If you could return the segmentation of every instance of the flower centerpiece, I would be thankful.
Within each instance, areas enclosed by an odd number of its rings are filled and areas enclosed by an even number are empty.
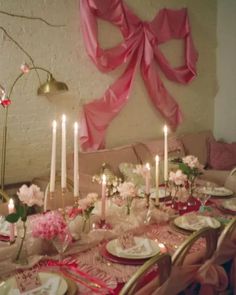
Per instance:
[[[137,194],[135,186],[132,182],[124,182],[119,185],[118,190],[120,194],[121,197],[126,200],[127,214],[128,215],[130,214],[130,210],[133,199],[136,195]]]
[[[98,195],[95,193],[90,193],[85,197],[87,198],[81,199],[79,202],[79,206],[78,208],[79,210],[80,208],[83,219],[82,232],[85,232],[87,226],[88,228],[90,221],[90,217],[93,210],[95,206],[95,204],[98,198]]]
[[[23,232],[21,236],[20,235],[21,241],[15,258],[15,262],[21,262],[22,260],[21,256],[22,250],[26,235],[26,229],[27,231],[26,225],[27,217],[29,212],[29,208],[35,205],[40,206],[44,205],[43,204],[43,200],[44,196],[43,192],[41,192],[39,187],[33,184],[31,186],[23,185],[19,190],[17,193],[18,197],[19,197],[20,203],[17,207],[16,205],[16,211],[6,216],[6,220],[11,223],[15,223],[19,220],[21,220],[23,224]]]
[[[72,240],[72,236],[69,230],[66,222],[62,215],[57,211],[54,211],[43,214],[38,217],[34,219],[32,233],[33,237],[37,237],[45,240],[49,240],[52,241],[60,256],[61,256],[67,247],[71,242]]]
[[[182,158],[179,162],[179,169],[187,176],[189,191],[190,195],[192,195],[193,194],[194,186],[195,181],[197,177],[201,175],[203,170],[203,165],[200,164],[197,157],[196,157],[192,155],[188,155],[188,156]]]
[[[118,186],[122,183],[122,179],[121,178],[116,176],[106,163],[103,163],[102,167],[101,174],[97,174],[92,177],[92,182],[97,182],[98,184],[102,184],[102,175],[105,174],[106,176],[106,196],[109,197],[115,197],[118,193]]]
[[[175,200],[177,200],[179,202],[186,202],[188,197],[188,193],[186,187],[187,179],[187,175],[186,175],[181,171],[183,170],[178,169],[176,172],[170,171],[169,176],[169,186],[170,194],[172,198],[172,204],[174,208],[175,206]]]

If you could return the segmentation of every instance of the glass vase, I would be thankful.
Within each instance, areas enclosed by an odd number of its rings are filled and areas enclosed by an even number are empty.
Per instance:
[[[91,228],[91,223],[90,216],[83,216],[82,221],[82,232],[85,233],[89,233]]]
[[[18,226],[17,227],[17,237],[16,241],[17,247],[16,253],[13,257],[13,262],[18,264],[27,265],[28,263],[28,255],[26,241],[26,235],[27,231],[26,222],[19,222]]]

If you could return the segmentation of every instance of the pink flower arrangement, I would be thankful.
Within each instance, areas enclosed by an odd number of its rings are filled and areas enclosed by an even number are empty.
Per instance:
[[[174,185],[179,186],[184,186],[187,180],[187,175],[183,174],[183,172],[179,169],[175,172],[171,171],[169,174],[169,179]]]
[[[21,186],[21,187],[17,193],[17,194],[19,198],[22,203],[28,205],[26,206],[31,207],[34,205],[42,206],[43,204],[44,195],[42,191],[41,193],[39,186],[33,184],[30,186],[25,185]]]
[[[33,237],[38,237],[42,239],[48,240],[52,240],[57,237],[58,238],[62,240],[64,239],[65,235],[68,235],[70,240],[72,241],[72,237],[65,221],[59,212],[48,212],[48,213],[41,215],[33,220],[32,233]]]
[[[118,186],[118,190],[120,194],[120,196],[124,198],[131,197],[135,197],[137,194],[135,186],[132,182],[124,182]]]
[[[182,160],[184,164],[185,164],[191,168],[193,169],[194,168],[201,170],[203,169],[203,165],[200,164],[197,157],[196,157],[192,155],[189,155],[185,157],[184,156]]]

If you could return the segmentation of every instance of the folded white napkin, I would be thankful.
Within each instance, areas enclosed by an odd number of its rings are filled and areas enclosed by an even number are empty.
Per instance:
[[[138,257],[137,258],[145,256],[151,254],[153,250],[148,239],[136,238],[135,236],[135,246],[132,247],[127,249],[123,249],[120,245],[118,240],[116,246],[116,251],[117,255],[121,256],[125,256],[134,258]]]
[[[19,289],[11,289],[8,293],[7,295],[39,295],[43,294],[52,295],[56,295],[60,282],[60,277],[59,277],[55,276],[57,277],[52,277],[48,279],[46,283],[45,283],[41,286],[32,290],[26,292],[20,293]],[[42,292],[45,290],[45,293]]]

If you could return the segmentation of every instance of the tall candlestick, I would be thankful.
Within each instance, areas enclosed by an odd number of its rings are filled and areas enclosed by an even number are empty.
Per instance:
[[[52,124],[52,144],[51,161],[50,179],[50,193],[53,193],[55,190],[55,184],[56,166],[56,138],[57,126],[57,122],[54,120]]]
[[[9,227],[10,233],[10,241],[11,243],[14,242],[15,238],[15,224],[11,223],[10,223]],[[13,199],[10,199],[8,205],[8,210],[9,214],[13,213],[15,212],[15,208]]]
[[[163,131],[164,129],[164,181],[167,182],[168,180],[168,129],[166,125],[165,124]]]
[[[75,122],[74,125],[74,197],[78,197],[79,195],[79,141],[78,143],[79,137],[78,139],[79,126],[77,122]]]
[[[146,194],[150,194],[150,164],[148,163],[147,162],[145,166],[146,168],[145,183],[145,190]]]
[[[160,156],[156,155],[155,160],[155,177],[156,193],[156,205],[160,204],[159,203],[159,157]]]
[[[102,191],[101,206],[101,220],[103,220],[104,222],[105,218],[106,204],[106,176],[104,173],[102,176]]]
[[[65,189],[67,184],[66,167],[66,117],[63,113],[62,118],[62,142],[61,159],[61,188],[64,189]]]

